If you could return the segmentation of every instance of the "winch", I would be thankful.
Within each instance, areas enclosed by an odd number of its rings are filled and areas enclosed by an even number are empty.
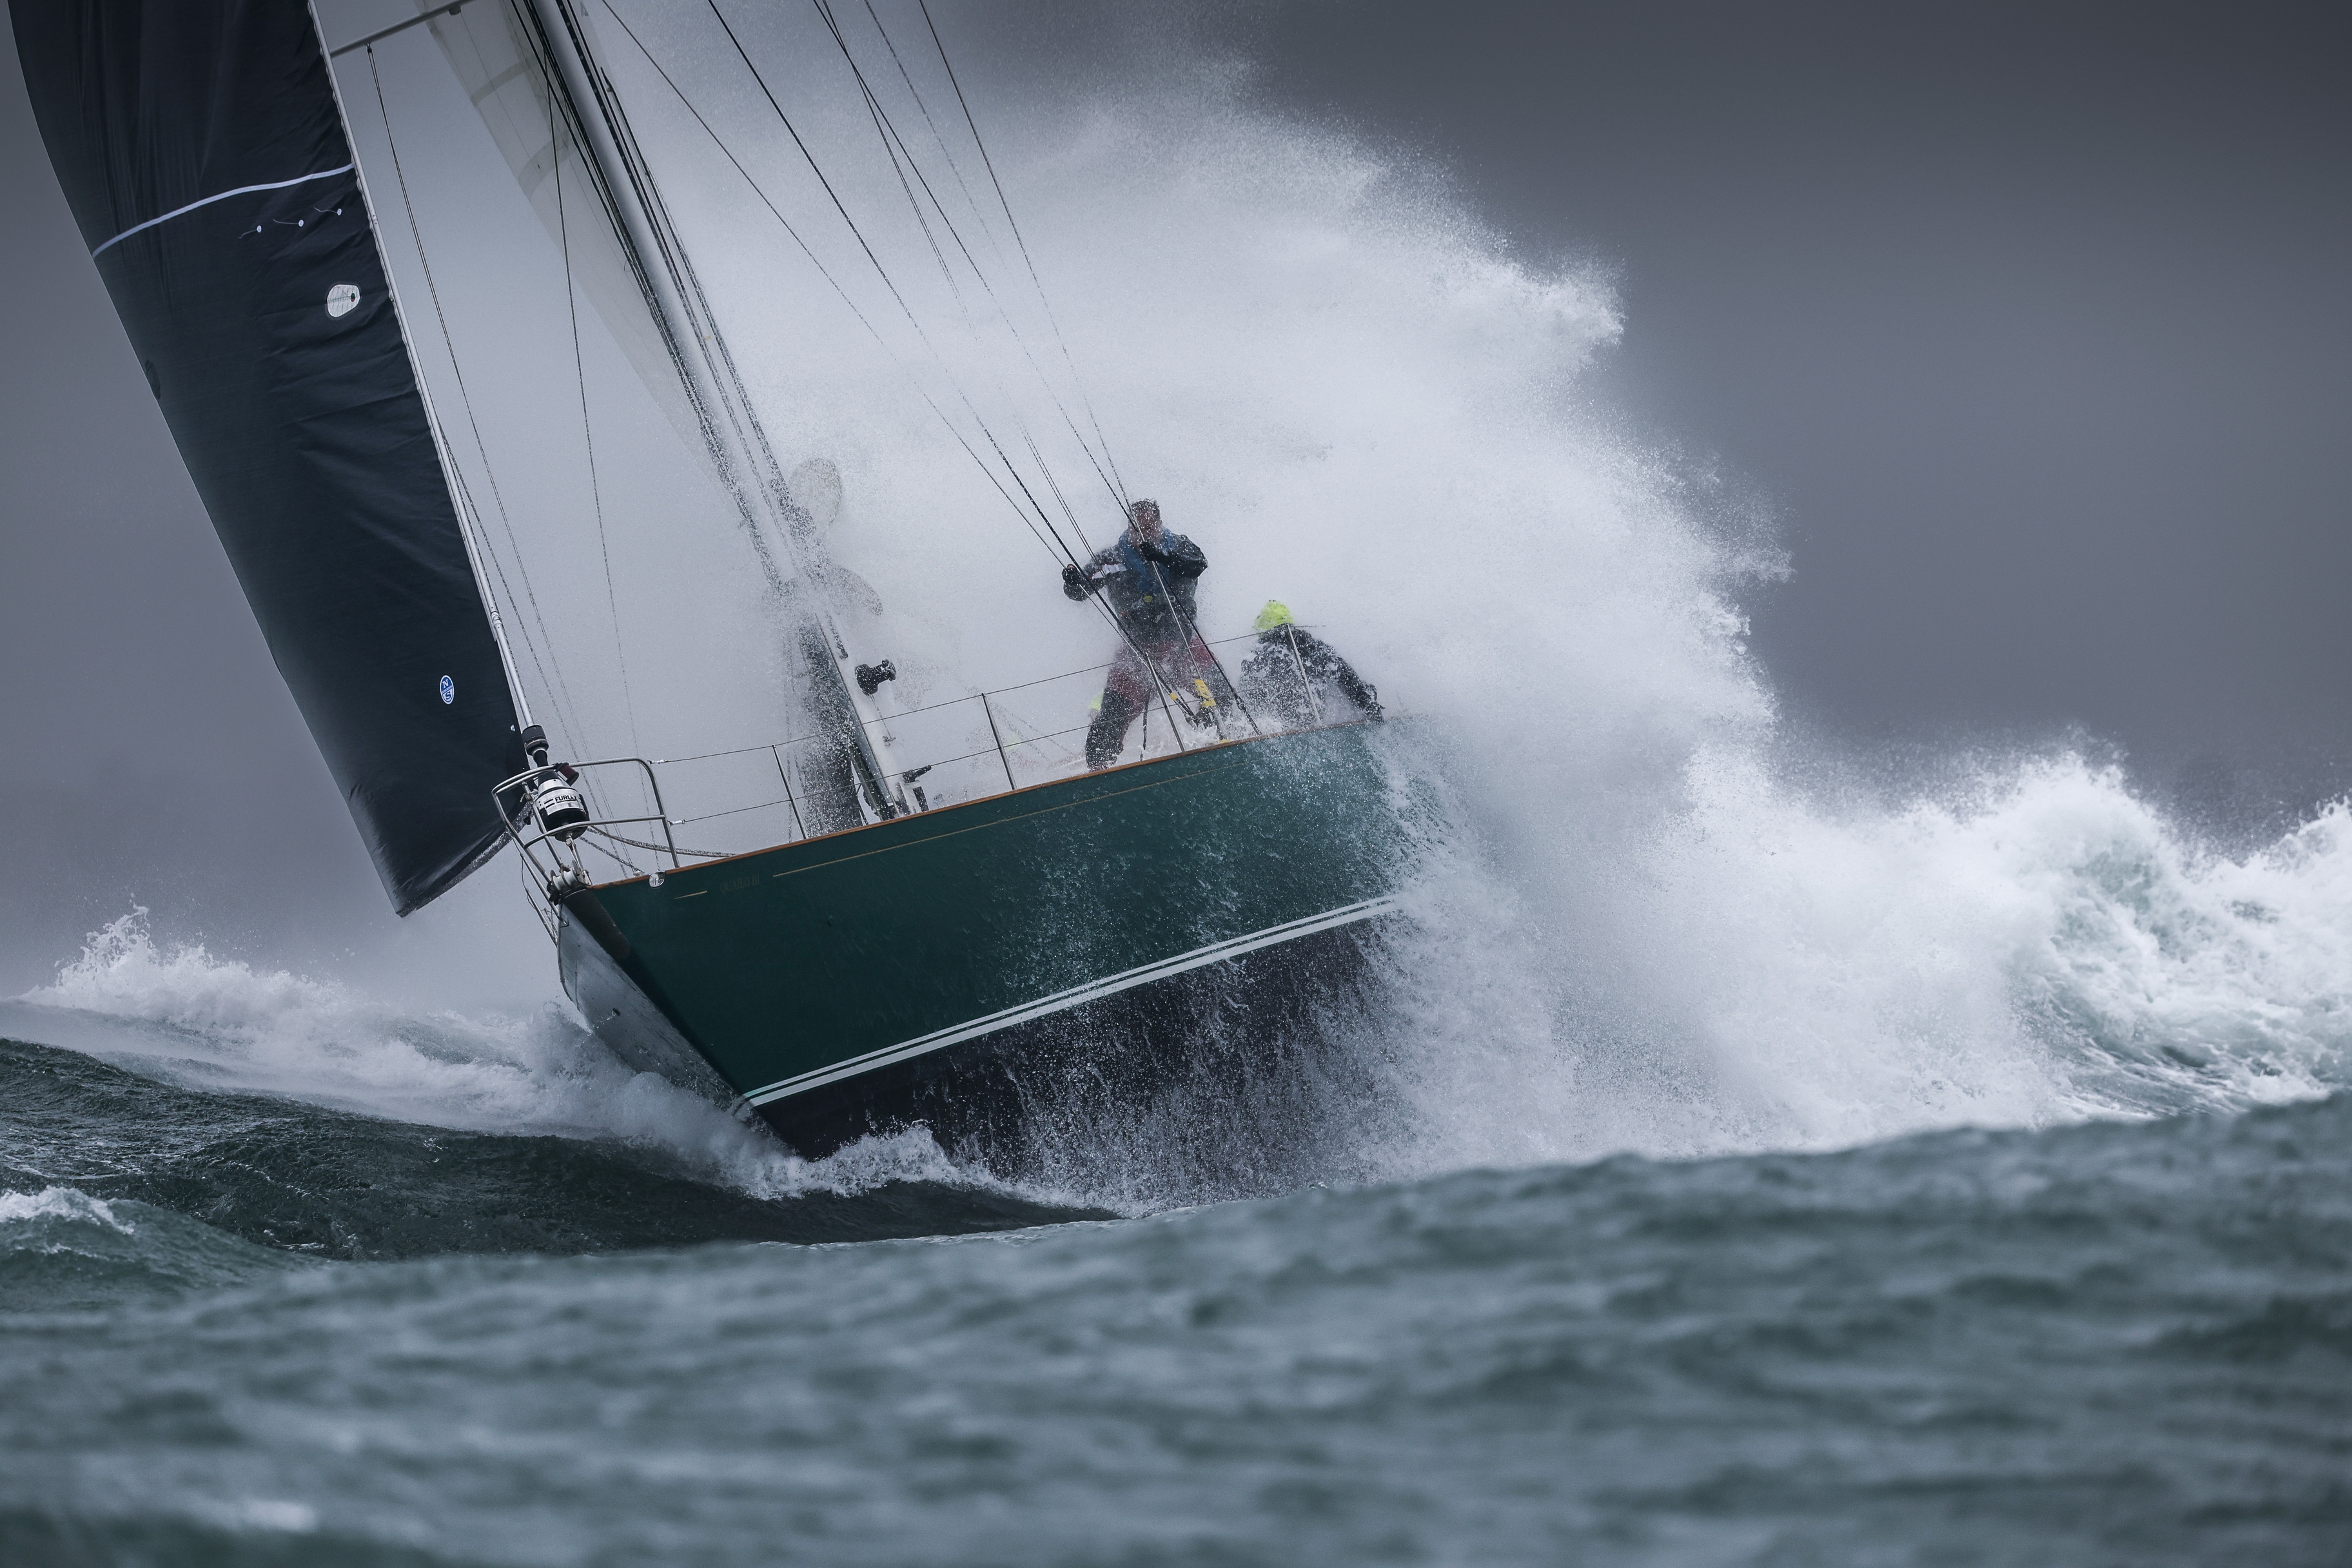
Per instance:
[[[571,842],[584,833],[592,818],[583,797],[575,786],[578,773],[567,764],[551,764],[544,727],[534,722],[522,731],[523,747],[531,763],[542,773],[528,785],[531,808],[544,832],[559,841]]]

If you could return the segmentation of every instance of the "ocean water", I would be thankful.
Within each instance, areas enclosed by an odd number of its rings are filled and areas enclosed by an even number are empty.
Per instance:
[[[0,1563],[2337,1563],[2352,1561],[2352,805],[2323,804],[2265,842],[2209,841],[2086,746],[1889,761],[1793,730],[1748,651],[1743,608],[1792,564],[1767,500],[1670,439],[1633,430],[1592,390],[1623,324],[1610,278],[1517,251],[1413,158],[1253,105],[1245,62],[1198,58],[1180,35],[1083,80],[970,79],[1056,314],[1129,480],[1210,552],[1203,619],[1223,630],[1278,595],[1324,632],[1416,723],[1392,727],[1399,784],[1426,805],[1378,1004],[1348,1045],[1360,1071],[1270,1152],[1217,1125],[1121,1128],[1046,1148],[1029,1169],[993,1172],[949,1160],[919,1131],[809,1164],[704,1101],[629,1072],[559,1008],[467,1009],[385,998],[333,972],[208,948],[128,910],[0,1010]],[[612,595],[566,546],[594,499],[543,387],[572,384],[555,253],[528,216],[421,33],[383,54],[384,82],[486,440],[513,505],[489,546],[531,557],[534,695],[575,753],[682,755],[782,732],[755,577],[608,342],[583,375],[611,526]],[[995,417],[1027,397],[1041,444],[1073,473],[1034,395],[982,375],[993,339],[880,364],[697,134],[648,110],[646,129],[748,372],[793,459],[840,465],[839,557],[878,589],[907,688],[992,687],[1097,660],[1097,633],[908,390],[955,372]],[[780,12],[744,23],[885,255],[920,255],[921,237],[863,194],[893,187],[828,45]],[[789,210],[821,219],[762,114],[684,10],[646,24]],[[853,291],[875,289],[845,236],[808,230]]]
[[[1389,1032],[1361,1043],[1386,1087],[1285,1191],[1204,1186],[1196,1146],[1154,1173],[1148,1142],[1013,1177],[948,1162],[919,1132],[803,1163],[712,1106],[620,1066],[558,1010],[508,1019],[405,1013],[341,987],[156,942],[133,915],[100,932],[54,982],[0,1016],[0,1560],[35,1563],[2338,1563],[2352,1556],[2352,1092],[2346,1092],[2334,870],[2346,825],[2333,814],[2252,858],[2122,860],[2115,836],[2059,835],[2074,864],[2000,884],[2055,902],[1998,922],[2011,1010],[1997,1040],[1965,1013],[1933,1036],[1946,1065],[1906,1052],[1881,978],[1875,1073],[1852,1041],[1805,1079],[1746,1010],[1717,1021],[1762,1048],[1709,1077],[1652,1062],[1601,1071],[1622,1032],[1582,1052],[1533,1050],[1499,1001],[1436,1016],[1429,994],[1466,941],[1436,887],[1397,948]],[[1880,826],[1920,857],[2029,839],[2017,799],[1979,817]]]

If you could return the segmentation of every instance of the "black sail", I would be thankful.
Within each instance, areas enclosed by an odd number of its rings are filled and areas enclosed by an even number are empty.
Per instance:
[[[497,849],[502,832],[490,788],[519,765],[515,708],[389,288],[322,48],[305,0],[11,0],[15,34],[37,121],[68,203],[279,668],[344,796],[394,903],[403,915],[447,889]]]

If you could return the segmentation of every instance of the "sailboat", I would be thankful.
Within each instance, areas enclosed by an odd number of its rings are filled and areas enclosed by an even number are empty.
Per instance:
[[[1160,679],[1134,747],[1106,766],[1076,757],[1040,692],[1075,710],[1100,669],[934,701],[899,700],[887,620],[846,608],[873,591],[831,559],[824,533],[839,476],[822,459],[784,467],[603,51],[627,17],[599,0],[420,0],[418,16],[333,47],[306,0],[12,0],[13,26],[41,135],[95,264],[269,646],[399,914],[408,915],[510,849],[583,1019],[625,1060],[732,1102],[809,1158],[909,1127],[1001,1163],[1080,1119],[1129,1114],[1202,1075],[1244,1080],[1333,1027],[1361,997],[1398,887],[1398,816],[1381,728],[1349,710],[1283,725],[1223,681],[1185,683],[1123,623],[1106,628]],[[413,308],[395,290],[335,64],[427,27],[541,217],[566,187],[591,193],[593,220],[564,231],[566,262],[656,400],[720,484],[765,576],[802,731],[728,753],[772,760],[770,842],[726,852],[681,844],[679,763],[570,755],[531,711],[509,630],[517,612],[415,353]],[[1055,518],[1036,506],[1037,532],[1076,562]]]

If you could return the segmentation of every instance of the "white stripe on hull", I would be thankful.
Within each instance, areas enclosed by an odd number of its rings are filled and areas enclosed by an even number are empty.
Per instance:
[[[1393,909],[1396,900],[1382,897],[1218,943],[1079,986],[745,1093],[744,1100],[754,1106],[764,1104],[1071,1008],[1085,1003],[1282,942],[1371,918]]]

